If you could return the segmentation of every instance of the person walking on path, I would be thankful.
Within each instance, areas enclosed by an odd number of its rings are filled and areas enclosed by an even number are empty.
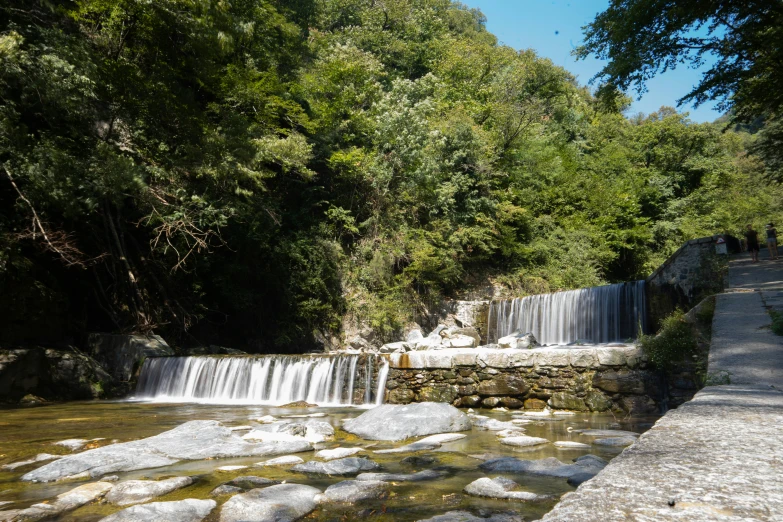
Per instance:
[[[757,232],[753,229],[751,224],[748,224],[746,228],[745,236],[747,244],[747,248],[751,255],[752,261],[754,263],[758,262],[759,247],[758,240],[758,236]]]
[[[776,229],[774,228],[774,224],[770,223],[766,225],[766,239],[769,252],[770,256],[770,259],[778,259],[777,242]]]

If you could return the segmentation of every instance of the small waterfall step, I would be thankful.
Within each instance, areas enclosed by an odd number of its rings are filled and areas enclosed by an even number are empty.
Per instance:
[[[385,358],[371,354],[337,354],[331,355],[200,356],[148,358],[144,363],[137,386],[135,398],[165,402],[205,402],[227,404],[258,404],[279,405],[297,401],[305,401],[323,406],[368,405],[382,403],[388,371],[388,363]]]
[[[646,330],[646,289],[644,280],[633,282],[623,283],[496,301],[491,302],[488,318],[489,342],[496,342],[500,338],[517,331],[533,333],[539,343],[547,345],[562,345],[583,340],[595,343],[607,343],[635,339]]]

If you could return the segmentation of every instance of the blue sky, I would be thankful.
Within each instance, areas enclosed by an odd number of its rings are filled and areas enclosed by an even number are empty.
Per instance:
[[[487,16],[487,29],[498,37],[499,42],[517,49],[533,48],[540,55],[548,58],[577,76],[580,83],[585,84],[602,68],[602,62],[594,59],[578,61],[571,55],[572,49],[581,43],[583,36],[581,28],[593,20],[596,14],[608,6],[610,0],[461,0],[463,4],[480,9]],[[635,99],[627,115],[642,112],[648,114],[665,105],[676,107],[676,100],[688,93],[701,77],[700,71],[682,66],[657,76],[647,84],[648,91],[639,101],[635,92],[628,93]],[[690,106],[681,106],[679,110],[689,112],[692,120],[700,122],[715,120],[721,114],[713,110],[714,103],[707,103],[695,110]]]

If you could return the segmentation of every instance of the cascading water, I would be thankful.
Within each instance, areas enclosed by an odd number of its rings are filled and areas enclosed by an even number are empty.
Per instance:
[[[278,355],[256,356],[206,356],[150,358],[145,361],[137,386],[136,398],[159,401],[258,404],[278,405],[302,400],[324,406],[378,404],[383,402],[388,366],[387,360],[379,356],[350,354],[329,356],[288,356]],[[373,388],[373,376],[377,384]]]
[[[637,338],[646,329],[646,306],[645,281],[637,281],[519,298],[511,300],[493,301],[490,306],[488,321],[490,342],[496,342],[500,338],[516,331],[531,332],[541,344],[566,344],[580,340],[585,340],[595,343],[605,343]]]

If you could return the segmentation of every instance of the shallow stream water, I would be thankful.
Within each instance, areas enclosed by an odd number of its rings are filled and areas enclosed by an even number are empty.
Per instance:
[[[377,520],[382,521],[411,521],[425,519],[454,510],[465,510],[481,516],[497,513],[516,513],[528,520],[538,519],[551,508],[561,495],[574,489],[565,479],[509,473],[491,473],[489,477],[502,476],[515,480],[524,490],[553,496],[553,501],[538,503],[487,499],[469,496],[461,491],[468,483],[487,475],[478,468],[480,455],[513,456],[523,459],[557,458],[565,463],[585,454],[595,454],[609,461],[623,449],[593,446],[589,449],[559,449],[550,444],[526,449],[518,449],[501,444],[495,432],[473,428],[466,438],[445,444],[437,450],[413,453],[375,454],[374,450],[386,449],[406,444],[363,440],[339,429],[343,418],[359,416],[364,410],[357,408],[327,408],[291,409],[268,407],[130,402],[74,402],[24,409],[0,409],[0,466],[34,457],[39,453],[70,454],[69,450],[53,443],[69,438],[104,439],[88,444],[87,448],[152,436],[191,420],[215,419],[229,426],[254,425],[253,420],[266,415],[283,416],[320,412],[328,414],[322,420],[330,422],[336,429],[335,440],[315,445],[317,449],[361,446],[367,451],[356,455],[370,458],[382,466],[382,472],[411,473],[429,468],[449,471],[444,478],[427,482],[394,483],[389,498],[351,505],[326,504],[307,516],[304,520],[325,521]],[[197,479],[194,484],[153,500],[160,501],[194,498],[207,499],[213,488],[237,476],[255,475],[283,481],[312,485],[322,490],[330,485],[354,477],[314,477],[277,468],[252,467],[267,458],[251,457],[213,460],[184,461],[171,466],[118,474],[121,479],[155,479],[188,475]],[[557,416],[522,426],[527,435],[558,441],[592,442],[591,438],[574,431],[584,429],[620,429],[642,433],[655,422],[656,417],[635,417],[620,419],[604,414],[577,414],[568,416]],[[54,497],[84,482],[30,483],[19,481],[23,474],[46,463],[37,463],[13,470],[0,469],[0,503],[7,502],[0,510],[19,509]],[[63,521],[95,521],[122,508],[106,503],[94,503],[59,517]],[[420,467],[401,464],[400,460],[411,455],[428,455],[438,459],[434,464]],[[476,413],[507,421],[512,420],[512,412],[480,410]],[[219,505],[206,520],[218,521],[221,504],[230,497],[215,497]],[[215,471],[219,466],[246,465],[250,468],[231,472]],[[296,454],[306,461],[314,458],[314,451]]]

